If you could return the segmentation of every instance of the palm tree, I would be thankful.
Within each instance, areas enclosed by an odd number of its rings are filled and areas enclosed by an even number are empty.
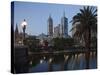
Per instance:
[[[85,44],[85,47],[89,49],[90,49],[91,39],[91,31],[97,32],[97,9],[94,7],[86,6],[88,7],[83,7],[83,9],[80,9],[80,12],[76,14],[73,18],[71,22],[72,22],[72,25],[78,24],[74,27],[76,28],[76,33],[75,31],[74,36],[80,39],[80,40],[84,40]],[[73,28],[72,29],[73,31]]]
[[[97,33],[97,11],[96,7],[92,7],[88,6],[87,7],[83,7],[83,9],[80,9],[80,12],[76,14],[73,18],[71,22],[72,22],[72,25],[75,25],[73,29],[72,27],[72,31],[75,27],[76,28],[76,32],[74,33],[74,37],[78,38],[80,40],[84,41],[86,49],[87,49],[86,58],[87,62],[86,66],[88,66],[85,68],[89,68],[89,54],[90,56],[89,52],[91,45],[91,37],[92,33],[90,32],[94,32],[93,31]]]

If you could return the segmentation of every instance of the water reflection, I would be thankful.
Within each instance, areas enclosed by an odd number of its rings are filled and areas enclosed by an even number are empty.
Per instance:
[[[32,54],[30,61],[29,60],[29,65],[28,67],[24,66],[24,69],[27,68],[27,71],[31,73],[34,72],[41,72],[56,71],[71,70],[75,70],[86,69],[90,68],[88,69],[95,69],[97,66],[97,57],[96,52],[90,52],[89,55],[85,53],[73,54],[68,54],[70,55],[65,54],[61,54],[53,55],[55,54],[47,55],[35,55],[33,56]],[[21,67],[20,69],[21,69],[20,71],[22,72],[23,71]]]
[[[42,59],[43,60],[39,59],[37,60],[40,60],[41,63],[37,64],[36,68],[37,66],[39,69],[43,69],[40,71],[42,72],[44,68],[48,68],[44,70],[46,71],[44,72],[49,71],[54,71],[69,70],[76,70],[83,69],[87,69],[87,67],[91,69],[96,68],[97,64],[97,62],[96,64],[97,60],[96,56],[94,52],[91,52],[88,58],[90,59],[88,61],[85,53],[75,54],[70,55],[62,54],[64,55],[59,55],[45,56],[41,57]],[[30,69],[32,73],[33,71],[31,70],[35,68],[34,67],[31,67]],[[41,66],[42,64],[42,68]]]
[[[42,64],[44,60],[42,58],[40,61],[40,64]]]

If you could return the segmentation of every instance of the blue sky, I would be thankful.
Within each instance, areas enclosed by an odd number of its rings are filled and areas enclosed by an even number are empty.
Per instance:
[[[71,23],[69,23],[74,15],[78,13],[80,8],[83,8],[83,6],[75,5],[55,4],[42,3],[26,2],[15,2],[14,8],[15,6],[14,15],[14,24],[15,26],[13,27],[16,27],[16,22],[18,25],[19,31],[22,32],[22,29],[20,24],[25,18],[28,24],[26,29],[26,33],[33,35],[38,35],[42,33],[48,34],[47,33],[47,21],[50,14],[51,14],[51,16],[53,20],[53,26],[57,26],[60,22],[61,24],[61,16],[62,18],[64,11],[65,13],[65,15],[68,19],[68,34],[71,35],[70,28],[71,30],[72,26]]]

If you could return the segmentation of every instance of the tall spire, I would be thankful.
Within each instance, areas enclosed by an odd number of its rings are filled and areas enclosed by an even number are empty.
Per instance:
[[[16,26],[15,33],[18,33],[18,27],[16,22]]]

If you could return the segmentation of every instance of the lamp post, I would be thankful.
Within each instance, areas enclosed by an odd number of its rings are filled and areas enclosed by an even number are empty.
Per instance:
[[[26,20],[24,18],[24,20],[21,24],[23,31],[23,43],[25,39],[25,32],[27,24]]]

